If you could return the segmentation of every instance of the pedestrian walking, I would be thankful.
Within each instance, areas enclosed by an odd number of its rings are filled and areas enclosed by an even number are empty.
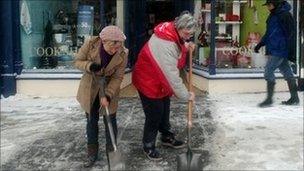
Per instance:
[[[83,75],[81,79],[77,95],[77,99],[81,106],[85,110],[87,121],[86,125],[87,145],[87,160],[85,163],[85,167],[89,167],[93,165],[97,159],[99,146],[98,137],[99,132],[98,127],[99,116],[102,115],[99,111],[100,107],[109,107],[110,119],[112,123],[116,141],[117,132],[116,113],[118,105],[120,86],[124,76],[125,69],[127,62],[128,50],[122,45],[126,38],[123,32],[116,26],[107,26],[101,31],[99,36],[92,37],[91,39],[87,40],[76,55],[75,63],[75,67],[83,71]],[[103,118],[105,124],[106,144],[106,149],[107,153],[114,150],[113,149],[107,123],[104,116]],[[104,80],[105,82],[104,88],[100,86],[100,80]]]
[[[267,0],[265,4],[270,12],[267,21],[267,25],[266,32],[260,42],[255,48],[255,52],[259,53],[258,52],[262,46],[266,46],[266,53],[269,57],[266,65],[265,70],[264,76],[267,82],[267,97],[263,102],[258,105],[261,107],[266,107],[271,106],[273,102],[273,98],[275,83],[275,78],[274,71],[278,68],[283,75],[287,82],[291,96],[289,100],[281,102],[285,105],[295,105],[299,104],[299,99],[298,97],[296,80],[290,65],[289,60],[295,62],[295,52],[294,48],[295,36],[295,22],[290,12],[291,6],[287,1],[283,0]]]
[[[148,158],[152,160],[161,160],[162,158],[155,146],[156,138],[159,130],[161,134],[161,139],[162,145],[174,148],[180,148],[185,147],[184,142],[176,139],[174,134],[171,130],[170,119],[170,97],[174,95],[183,101],[194,100],[194,92],[188,92],[186,87],[183,83],[183,81],[179,74],[182,69],[186,66],[187,56],[186,58],[187,52],[190,48],[194,49],[194,44],[190,42],[189,43],[185,42],[190,39],[194,34],[197,23],[193,16],[188,12],[184,12],[173,21],[161,23],[154,28],[154,32],[149,40],[140,51],[138,58],[133,70],[132,79],[133,84],[138,91],[145,115],[145,122],[142,141],[143,145],[143,149]]]

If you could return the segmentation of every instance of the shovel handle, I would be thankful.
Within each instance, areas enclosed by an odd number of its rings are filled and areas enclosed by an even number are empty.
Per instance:
[[[190,47],[189,52],[189,76],[188,74],[189,78],[189,84],[188,86],[189,92],[193,92],[192,79],[192,69],[193,71],[192,66],[193,51]],[[190,128],[192,124],[192,114],[193,102],[194,101],[190,100],[188,102],[188,127]]]
[[[110,118],[110,116],[108,108],[109,107],[105,107],[106,115],[105,115],[107,122],[109,131],[112,144],[112,145],[114,149],[114,151],[117,151],[117,147],[115,139],[115,137],[112,124]],[[100,110],[102,109],[101,107]]]

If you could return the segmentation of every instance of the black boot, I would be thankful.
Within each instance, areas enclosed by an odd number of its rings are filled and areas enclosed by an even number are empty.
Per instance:
[[[185,147],[185,143],[182,141],[176,139],[174,134],[172,133],[169,135],[162,135],[161,137],[161,141],[163,146],[171,147],[172,148],[177,149]]]
[[[143,149],[144,153],[147,157],[149,159],[154,161],[158,161],[162,160],[162,158],[159,152],[155,147],[155,142],[151,142],[149,143],[143,143]]]
[[[259,107],[267,107],[271,106],[273,102],[272,98],[274,93],[274,90],[275,82],[267,81],[267,97],[263,102],[259,104]]]
[[[290,99],[286,101],[282,101],[282,104],[287,105],[298,105],[299,103],[299,99],[297,91],[297,87],[296,80],[294,79],[288,79],[287,81],[289,89],[291,96],[291,98]]]
[[[84,167],[87,167],[85,168],[93,166],[96,161],[98,158],[98,144],[88,144],[87,147],[87,159],[84,164]]]

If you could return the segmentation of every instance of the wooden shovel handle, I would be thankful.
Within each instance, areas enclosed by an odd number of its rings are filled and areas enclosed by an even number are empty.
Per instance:
[[[189,79],[189,83],[188,83],[189,85],[188,86],[189,92],[193,92],[192,81],[192,61],[193,55],[193,51],[190,47],[189,52],[189,74],[188,72]],[[188,124],[189,128],[191,124],[192,126],[192,115],[193,101],[189,100],[188,103]]]

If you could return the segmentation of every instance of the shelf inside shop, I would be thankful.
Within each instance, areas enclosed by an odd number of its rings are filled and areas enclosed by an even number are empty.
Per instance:
[[[240,21],[216,21],[216,24],[241,24],[244,22]]]
[[[211,12],[211,10],[209,9],[201,9],[201,12]]]
[[[248,2],[244,0],[236,1],[238,0],[234,0],[233,3],[246,3]]]
[[[232,38],[232,37],[218,36],[216,36],[215,39],[222,40],[231,40]]]

